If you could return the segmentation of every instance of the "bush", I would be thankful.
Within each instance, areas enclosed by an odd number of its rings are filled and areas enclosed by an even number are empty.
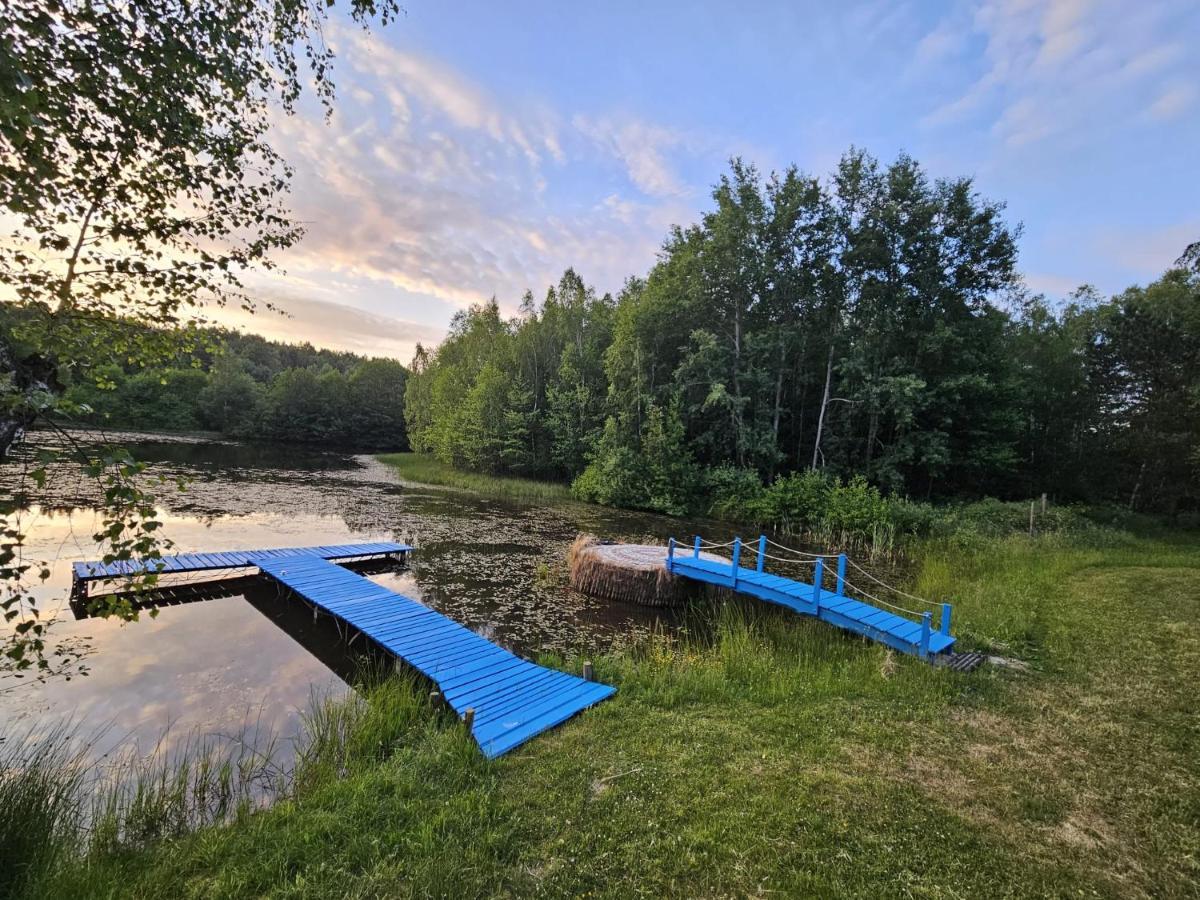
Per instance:
[[[708,469],[703,474],[703,486],[708,502],[708,513],[716,517],[733,521],[759,523],[772,517],[763,515],[767,491],[763,486],[757,471],[751,468],[741,468],[728,464]]]
[[[766,518],[782,529],[795,532],[811,531],[826,519],[831,492],[839,483],[837,479],[815,470],[789,474],[778,479],[767,490],[763,501]]]

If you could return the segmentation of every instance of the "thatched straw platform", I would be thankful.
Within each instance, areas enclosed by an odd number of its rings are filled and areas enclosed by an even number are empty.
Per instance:
[[[704,586],[668,573],[664,565],[667,549],[664,545],[604,544],[592,535],[579,535],[568,552],[569,577],[571,586],[582,593],[606,599],[658,607],[681,605],[704,594]],[[704,553],[704,558],[719,559],[711,554]]]

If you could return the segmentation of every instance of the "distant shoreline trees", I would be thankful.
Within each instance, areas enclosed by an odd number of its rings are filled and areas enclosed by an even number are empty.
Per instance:
[[[111,364],[66,388],[66,402],[75,409],[74,422],[120,428],[181,431],[213,430],[233,438],[316,444],[350,450],[403,450],[408,448],[403,411],[407,369],[397,361],[313,348],[310,344],[281,344],[253,335],[212,330],[204,341],[211,349],[189,353],[159,366],[127,369]]]

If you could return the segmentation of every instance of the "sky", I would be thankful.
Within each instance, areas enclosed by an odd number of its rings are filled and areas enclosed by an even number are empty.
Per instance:
[[[1155,278],[1200,234],[1200,6],[1196,0],[977,0],[973,2],[610,2],[602,4],[404,0],[405,14],[388,28],[367,32],[335,16],[325,34],[335,53],[336,107],[328,119],[312,101],[274,122],[274,144],[295,168],[292,209],[308,230],[303,241],[279,258],[286,274],[256,275],[251,289],[290,314],[221,312],[224,322],[274,337],[409,361],[416,342],[437,343],[455,311],[494,296],[511,313],[527,289],[539,297],[570,265],[601,292],[619,290],[626,277],[647,273],[671,224],[691,224],[711,205],[711,188],[736,155],[768,172],[794,164],[807,173],[826,176],[852,144],[886,161],[907,151],[934,177],[971,176],[982,196],[1007,203],[1007,222],[1022,225],[1019,266],[1030,289],[1056,301],[1087,282],[1106,295]]]

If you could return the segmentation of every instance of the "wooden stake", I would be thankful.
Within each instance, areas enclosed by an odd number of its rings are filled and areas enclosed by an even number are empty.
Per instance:
[[[1043,492],[1041,495],[1041,512],[1044,516],[1047,511],[1047,493]]]
[[[583,665],[583,678],[588,681],[594,681],[594,673],[593,666],[591,661],[585,661]]]
[[[475,716],[475,708],[469,708],[465,711],[464,718],[464,723],[469,733],[472,729]]]
[[[1031,500],[1029,518],[1029,535],[1031,538],[1034,534],[1034,532],[1035,501]]]
[[[436,709],[440,708],[441,704],[441,693],[435,690],[429,694],[429,698],[431,706]]]

